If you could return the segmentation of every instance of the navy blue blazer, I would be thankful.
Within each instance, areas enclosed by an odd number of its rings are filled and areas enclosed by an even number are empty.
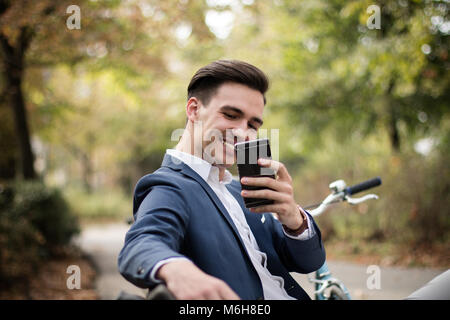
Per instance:
[[[161,260],[173,257],[187,257],[205,272],[224,281],[243,299],[264,299],[262,284],[246,250],[242,240],[229,214],[213,190],[197,173],[184,163],[173,159],[170,155],[166,154],[161,167],[153,173],[142,177],[136,185],[134,196],[133,212],[135,221],[126,234],[124,246],[119,254],[118,263],[120,273],[129,281],[142,288],[152,288],[157,284],[149,278],[152,268]],[[305,292],[291,276],[288,272],[310,273],[320,268],[325,261],[325,252],[321,239],[321,233],[311,216],[316,235],[308,240],[297,240],[284,236],[281,224],[267,212],[263,223],[261,214],[255,214],[246,209],[241,194],[241,184],[234,180],[226,186],[240,204],[261,251],[267,253],[267,266],[271,274],[284,278],[284,287],[289,295],[298,299],[310,299]]]

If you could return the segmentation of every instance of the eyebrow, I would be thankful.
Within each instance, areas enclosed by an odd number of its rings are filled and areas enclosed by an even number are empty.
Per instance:
[[[220,107],[221,112],[222,111],[232,111],[237,113],[240,115],[244,115],[244,112],[240,109],[236,107],[227,105]],[[257,117],[253,117],[249,120],[252,121],[254,121],[260,124],[261,127],[263,124],[263,120]]]

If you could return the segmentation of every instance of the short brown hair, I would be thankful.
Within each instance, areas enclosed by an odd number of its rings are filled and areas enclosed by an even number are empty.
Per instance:
[[[205,105],[209,104],[211,98],[215,93],[219,86],[226,82],[240,83],[258,91],[263,95],[265,104],[266,102],[265,94],[269,86],[269,82],[267,76],[258,68],[248,63],[237,60],[217,60],[199,69],[192,78],[188,86],[188,100],[192,97],[196,97]]]

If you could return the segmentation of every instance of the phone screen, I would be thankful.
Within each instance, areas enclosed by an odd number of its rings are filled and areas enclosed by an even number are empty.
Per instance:
[[[264,139],[260,139],[243,142],[235,144],[236,159],[240,180],[244,177],[270,177],[275,179],[275,174],[274,169],[262,167],[257,164],[257,159],[262,158],[271,159],[271,154],[269,140],[265,138]],[[249,208],[269,204],[274,204],[273,200],[258,198],[248,198],[244,197],[245,206]],[[243,190],[252,190],[269,189],[264,187],[243,185],[241,184]]]

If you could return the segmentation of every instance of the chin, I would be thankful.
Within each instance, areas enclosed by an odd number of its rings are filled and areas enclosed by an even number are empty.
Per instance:
[[[215,159],[214,163],[219,167],[228,168],[234,165],[235,161],[235,158],[231,158],[225,159],[225,161],[222,160],[224,159],[219,159],[215,158],[214,161]]]
[[[217,164],[217,167],[225,168],[229,168],[233,166],[234,165],[234,161],[233,163]]]

